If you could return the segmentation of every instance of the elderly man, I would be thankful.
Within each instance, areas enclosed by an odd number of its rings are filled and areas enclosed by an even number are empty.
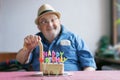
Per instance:
[[[82,70],[91,71],[95,71],[96,67],[96,65],[92,54],[89,50],[84,41],[84,40],[77,35],[69,31],[61,24],[60,19],[61,16],[59,12],[58,12],[51,6],[47,4],[44,4],[39,8],[37,18],[36,17],[35,22],[37,26],[40,31],[35,35],[29,35],[24,38],[24,44],[23,48],[19,51],[16,57],[16,58],[21,64],[25,64],[32,65],[33,70],[38,71],[40,70],[39,53],[39,48],[38,44],[40,39],[42,43],[44,51],[48,52],[49,51],[60,52],[64,52],[64,54],[62,56],[66,57],[67,59],[64,63],[64,70],[67,71],[78,71]]]

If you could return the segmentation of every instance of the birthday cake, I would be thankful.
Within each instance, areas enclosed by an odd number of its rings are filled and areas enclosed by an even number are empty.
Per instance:
[[[41,63],[41,70],[43,73],[44,74],[51,74],[49,75],[53,74],[51,75],[57,75],[65,73],[64,72],[64,63],[67,59],[64,57],[63,56],[63,52],[57,53],[59,52],[55,53],[53,50],[52,52],[48,51],[49,52],[43,52],[44,58],[41,60],[39,61],[44,63]]]
[[[64,53],[62,52],[57,52],[51,51],[45,52],[44,53],[43,48],[41,41],[39,44],[40,48],[40,59],[39,57],[40,65],[40,71],[44,73],[42,74],[51,75],[60,75],[64,73],[64,62],[68,59],[64,57],[63,56]]]
[[[54,75],[60,75],[64,73],[64,64],[57,64],[47,63],[43,63],[42,65],[43,67],[43,71],[42,69],[43,74]]]

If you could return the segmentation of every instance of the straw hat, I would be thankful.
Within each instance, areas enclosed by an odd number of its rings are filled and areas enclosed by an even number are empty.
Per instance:
[[[38,11],[37,18],[35,20],[36,25],[38,25],[38,20],[44,15],[50,13],[56,14],[59,19],[60,17],[60,13],[56,11],[53,7],[47,4],[43,4],[39,9]]]

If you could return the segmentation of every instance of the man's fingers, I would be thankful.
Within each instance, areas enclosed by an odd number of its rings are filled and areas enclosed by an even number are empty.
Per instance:
[[[41,40],[41,38],[42,37],[38,36],[38,40]]]
[[[34,35],[27,35],[29,36],[25,37],[24,41],[24,45],[29,48],[34,48],[38,45],[39,41],[40,40],[41,40],[40,36]]]
[[[25,38],[24,41],[24,43],[29,44],[29,42],[27,38]]]

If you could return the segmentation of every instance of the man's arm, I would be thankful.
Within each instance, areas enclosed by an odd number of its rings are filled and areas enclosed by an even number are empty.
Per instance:
[[[28,59],[29,56],[33,49],[38,45],[39,41],[41,38],[39,36],[29,35],[24,38],[24,43],[23,47],[18,53],[16,57],[16,58],[21,64],[25,64]]]
[[[22,48],[22,49],[18,51],[16,58],[16,60],[20,62],[21,64],[25,64],[28,59],[29,55],[29,54],[32,52],[26,49],[27,48]]]

